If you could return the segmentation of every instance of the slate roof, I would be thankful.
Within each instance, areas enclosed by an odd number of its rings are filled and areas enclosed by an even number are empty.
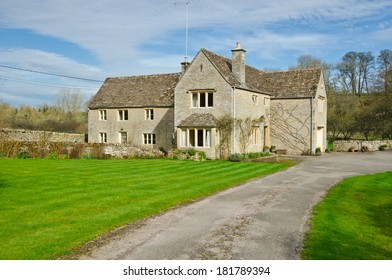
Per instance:
[[[90,101],[88,107],[92,109],[107,108],[170,107],[174,106],[174,90],[180,78],[181,73],[173,73],[171,74],[163,74],[136,76],[113,78],[107,78],[97,93]],[[321,69],[300,70],[276,72],[266,72],[247,65],[245,68],[245,85],[240,83],[232,73],[232,60],[202,48],[201,50],[216,68],[222,76],[231,86],[270,95],[274,98],[291,98],[310,97],[315,95],[321,74]]]
[[[234,87],[246,89],[263,93],[269,94],[268,89],[264,87],[260,80],[260,75],[265,72],[249,66],[247,64],[245,68],[245,73],[246,85],[242,85],[235,77],[232,72],[232,60],[205,49],[200,49],[209,59],[213,63],[217,69],[229,84]]]
[[[137,76],[114,78],[107,78],[95,96],[90,101],[88,107],[92,109],[105,108],[143,107],[170,107],[174,105],[174,89],[180,77],[180,73],[175,73],[171,74],[162,74]]]
[[[232,60],[202,48],[201,50],[215,66],[228,83],[232,86],[271,95],[276,98],[310,97],[315,95],[321,74],[321,68],[317,69],[296,70],[276,72],[266,72],[247,65],[245,68],[245,85],[243,85],[236,79],[231,70],[232,68]]]
[[[271,73],[263,72],[261,75],[261,80],[263,84],[273,96],[275,98],[290,98],[311,97],[315,95],[317,90],[318,85],[322,72],[321,68],[316,69],[305,69],[281,72],[269,72]]]
[[[217,123],[217,120],[212,114],[208,113],[194,113],[184,120],[177,126],[182,127],[216,127]]]

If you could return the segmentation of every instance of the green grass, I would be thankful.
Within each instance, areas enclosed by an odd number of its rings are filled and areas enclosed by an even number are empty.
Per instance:
[[[314,207],[314,215],[311,221],[311,229],[306,235],[304,244],[304,248],[300,256],[304,259],[316,259],[327,260],[331,259],[348,260],[392,260],[392,172],[355,177],[346,179],[331,189],[324,200]]]
[[[279,171],[289,166],[289,164],[256,163],[246,162],[236,163],[225,161],[208,161],[202,162],[163,160],[78,160],[0,159],[0,259],[54,259],[70,254],[87,242],[117,227],[158,213],[181,204],[206,196],[256,177]]]

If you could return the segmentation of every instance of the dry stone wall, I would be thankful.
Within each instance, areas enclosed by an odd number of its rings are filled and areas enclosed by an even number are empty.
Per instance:
[[[360,151],[362,149],[366,149],[370,151],[378,151],[380,146],[385,144],[388,145],[389,150],[392,150],[392,140],[375,140],[371,141],[353,140],[339,140],[333,142],[334,151],[341,152],[346,152],[353,148],[356,150]]]
[[[64,142],[81,143],[85,142],[85,135],[83,134],[63,133],[43,131],[35,131],[19,129],[10,129],[4,128],[0,130],[0,141],[10,141],[33,142],[37,142],[41,141],[46,142]]]

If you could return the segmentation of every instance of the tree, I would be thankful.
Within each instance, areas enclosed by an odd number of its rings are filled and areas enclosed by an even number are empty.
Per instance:
[[[297,61],[297,65],[295,66],[290,67],[289,70],[304,69],[322,68],[322,64],[321,60],[310,55],[302,55],[298,57]]]
[[[360,96],[361,94],[370,92],[369,82],[371,74],[371,70],[374,65],[374,56],[369,52],[352,52],[354,51],[346,53],[343,57],[342,60],[337,66],[338,74],[338,79],[344,91],[350,92],[354,95]]]
[[[351,96],[346,94],[338,94],[328,94],[328,106],[327,125],[329,133],[329,137],[331,141],[334,141],[336,138],[341,137],[344,139],[348,139],[352,137],[356,132],[358,132],[356,120],[356,116],[358,112],[358,108],[360,107],[360,101],[359,97],[355,96]]]
[[[85,102],[83,97],[78,89],[74,90],[66,89],[62,89],[59,93],[55,99],[54,103],[56,108],[62,113],[66,115],[70,118],[74,117],[76,113],[78,113],[82,111]]]
[[[382,50],[377,58],[377,62],[379,74],[380,83],[383,90],[385,94],[392,94],[392,51],[387,49],[383,50]]]

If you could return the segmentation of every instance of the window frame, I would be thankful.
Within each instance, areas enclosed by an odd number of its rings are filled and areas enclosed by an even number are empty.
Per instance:
[[[191,127],[193,128],[181,128],[181,133],[180,131],[181,139],[180,146],[182,147],[195,148],[211,148],[212,142],[212,129],[210,128],[197,128]]]
[[[121,121],[125,121],[129,120],[129,116],[128,111],[127,109],[121,109],[123,110],[118,110],[118,120]]]
[[[107,110],[99,110],[99,120],[102,121],[107,121]]]
[[[211,90],[201,90],[197,91],[190,91],[191,95],[191,108],[197,109],[200,108],[214,108],[214,95],[215,91]]]
[[[108,140],[108,137],[107,132],[99,132],[99,143],[108,143],[107,138]]]
[[[145,120],[154,120],[154,109],[150,108],[146,108],[148,109],[145,109]]]
[[[156,134],[154,133],[143,133],[143,144],[146,145],[156,145]]]

